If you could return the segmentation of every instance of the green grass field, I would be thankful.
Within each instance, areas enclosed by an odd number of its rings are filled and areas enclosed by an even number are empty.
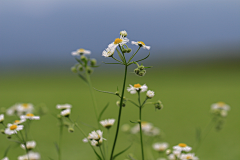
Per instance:
[[[202,160],[240,160],[240,129],[239,125],[240,119],[240,65],[237,63],[218,63],[214,64],[185,66],[167,67],[157,67],[147,70],[147,74],[143,77],[136,77],[130,69],[128,76],[127,84],[144,83],[148,85],[149,89],[155,91],[155,97],[151,100],[156,102],[159,98],[163,103],[165,107],[159,111],[155,111],[154,106],[148,105],[143,109],[143,120],[150,122],[161,129],[165,136],[163,140],[167,142],[172,146],[182,142],[192,146],[195,140],[195,129],[198,127],[204,128],[211,119],[210,112],[210,105],[215,102],[222,101],[230,105],[231,109],[225,121],[223,129],[219,132],[212,130],[207,137],[198,151],[197,156]],[[41,154],[43,160],[47,160],[51,157],[57,160],[57,153],[54,146],[54,142],[58,141],[59,129],[57,120],[50,114],[56,114],[59,112],[56,108],[57,104],[69,103],[73,105],[71,116],[73,120],[78,119],[78,123],[88,134],[92,129],[79,123],[84,122],[96,126],[96,122],[89,90],[87,85],[83,81],[70,71],[66,73],[34,73],[26,73],[22,73],[1,75],[0,90],[0,107],[8,108],[17,102],[39,104],[45,104],[49,110],[49,114],[41,117],[40,121],[32,122],[31,135],[37,143],[37,149]],[[63,160],[89,160],[96,159],[90,147],[82,142],[83,136],[76,128],[75,133],[68,133],[66,128],[63,135],[63,144],[62,148]],[[104,70],[96,69],[92,77],[93,86],[98,89],[115,92],[117,87],[121,88],[123,77],[123,71],[114,72],[109,70]],[[103,119],[108,118],[117,118],[118,112],[118,108],[115,103],[119,99],[113,95],[106,94],[95,91],[99,111],[109,102],[109,107],[103,115]],[[8,141],[4,135],[0,135],[0,156],[2,156],[6,148],[11,144],[11,148],[8,155],[10,160],[15,159],[19,155],[25,154],[23,150],[12,142]],[[127,102],[127,106],[123,108],[123,112],[121,124],[130,123],[129,120],[136,121],[138,114],[138,108]],[[116,148],[116,153],[126,147],[130,144],[128,137],[121,131]],[[117,159],[124,159],[127,153],[134,153],[140,160],[140,146],[137,142],[130,149]],[[110,131],[109,148],[111,148],[115,132],[115,125]],[[125,96],[135,100],[138,96],[126,93]],[[5,119],[10,122],[15,119],[11,117]],[[146,159],[150,159],[147,155],[148,150],[146,148]],[[107,130],[103,130],[105,135]]]

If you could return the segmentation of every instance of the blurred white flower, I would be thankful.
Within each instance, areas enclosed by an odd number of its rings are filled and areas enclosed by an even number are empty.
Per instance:
[[[17,125],[22,123],[26,121],[26,119],[22,119],[20,120],[15,120],[13,124]]]
[[[100,138],[100,139],[96,141],[97,140],[91,140],[91,145],[94,146],[100,146],[102,144],[103,140],[103,138]]]
[[[89,134],[88,139],[91,140],[98,140],[102,138],[103,132],[100,130],[96,130],[98,131],[93,131],[90,133]]]
[[[199,160],[199,158],[194,155],[196,154],[192,153],[187,153],[189,154],[181,154],[180,159],[183,160]]]
[[[230,106],[226,104],[223,102],[217,102],[219,103],[215,103],[211,105],[211,109],[214,110],[223,110],[227,111],[230,110]]]
[[[16,113],[17,115],[17,108],[19,104],[16,104],[7,109],[6,114],[10,116],[14,115]]]
[[[142,85],[142,86],[139,84],[134,84],[134,86],[130,85],[128,86],[131,86],[127,88],[127,91],[131,93],[132,94],[138,93],[136,92],[138,91],[143,92],[147,91],[148,87],[147,88],[146,84]]]
[[[122,31],[120,31],[120,36],[125,37],[127,36],[127,32],[124,30]]]
[[[144,49],[148,49],[149,51],[150,47],[151,46],[146,46],[144,42],[140,41],[135,42],[135,41],[130,42],[135,45],[137,45],[144,48]]]
[[[1,160],[9,160],[9,158],[7,157],[5,157]]]
[[[106,57],[110,57],[114,54],[115,48],[107,48],[102,52],[102,56]]]
[[[160,152],[164,152],[168,147],[169,146],[168,143],[154,143],[153,145],[153,149]]]
[[[26,142],[26,148],[29,150],[34,149],[36,146],[36,142],[34,141],[30,141]],[[23,144],[21,144],[21,148],[24,149],[25,149],[25,145]]]
[[[57,104],[56,108],[61,110],[65,109],[69,109],[72,108],[72,105],[68,104]]]
[[[62,111],[61,110],[61,115],[65,117],[69,116],[71,113],[71,109],[66,109]]]
[[[32,113],[34,109],[33,104],[29,103],[22,103],[18,105],[17,108],[18,115],[20,115],[28,113]]]
[[[143,121],[141,124],[142,130],[145,135],[150,136],[156,136],[160,134],[160,129],[156,127],[155,127],[150,123]],[[133,127],[132,127],[130,132],[133,134],[135,134],[139,132],[140,131],[140,127],[139,124],[137,124]]]
[[[12,135],[13,134],[17,134],[17,130],[18,131],[22,130],[24,126],[23,125],[19,125],[11,124],[10,123],[6,126],[9,127],[5,129],[5,134]]]
[[[0,117],[0,122],[1,124],[4,120],[4,114],[1,114]]]
[[[129,124],[125,124],[123,125],[122,125],[121,129],[123,132],[127,132],[130,131],[130,127],[131,128]]]
[[[154,91],[148,90],[146,94],[148,98],[150,98],[154,97],[155,93],[154,95]]]
[[[89,142],[88,141],[87,137],[86,139],[85,137],[82,141],[85,143]]]
[[[26,155],[20,156],[19,155],[18,160],[40,160],[41,158],[39,153],[35,152],[30,152]]]
[[[21,119],[25,119],[34,120],[39,120],[40,118],[40,116],[35,116],[34,114],[30,113],[28,113],[28,114],[20,116]]]
[[[107,119],[105,120],[100,121],[100,124],[104,127],[109,129],[110,127],[111,129],[111,125],[112,127],[115,121],[115,119]]]
[[[77,50],[72,52],[71,54],[74,56],[83,55],[87,55],[91,54],[91,51],[80,48],[80,49]]]
[[[179,157],[180,159],[181,151],[175,150],[171,153],[173,154],[169,154],[168,157],[169,160],[180,160]]]
[[[192,148],[188,146],[184,143],[179,143],[178,145],[173,147],[173,149],[179,151],[183,151],[188,152],[192,150]]]

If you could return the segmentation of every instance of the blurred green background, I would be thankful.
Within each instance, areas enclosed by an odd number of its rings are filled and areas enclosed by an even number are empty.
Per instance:
[[[131,66],[128,73],[127,84],[144,83],[148,85],[149,89],[155,91],[155,96],[151,101],[156,101],[160,99],[164,105],[163,110],[156,111],[152,105],[147,105],[143,110],[143,120],[153,123],[153,125],[159,127],[165,136],[162,141],[168,142],[171,147],[181,142],[186,143],[191,146],[194,144],[195,136],[195,129],[200,127],[203,128],[208,124],[211,119],[210,112],[210,105],[216,102],[221,101],[225,102],[232,107],[225,121],[223,129],[219,132],[212,130],[198,151],[197,155],[200,159],[209,160],[236,160],[240,159],[240,141],[239,137],[240,133],[239,123],[240,119],[239,115],[240,111],[239,104],[240,87],[239,83],[240,77],[240,63],[237,61],[224,61],[176,65],[161,65],[153,64],[153,68],[147,70],[147,74],[143,77],[136,76],[132,70],[136,67]],[[96,122],[89,90],[88,86],[78,77],[69,70],[66,69],[61,71],[23,72],[9,72],[1,75],[0,92],[1,101],[0,106],[7,108],[18,102],[23,103],[33,103],[34,105],[45,104],[48,108],[50,112],[46,115],[41,117],[41,121],[33,121],[31,131],[33,139],[37,141],[37,151],[41,153],[42,159],[47,160],[49,156],[57,160],[57,153],[54,146],[54,142],[58,141],[59,131],[58,120],[51,115],[60,113],[56,108],[57,104],[69,103],[73,105],[71,118],[77,121],[87,134],[94,129],[92,129],[81,124],[83,122],[96,126]],[[66,128],[63,135],[63,160],[73,159],[80,160],[96,159],[88,144],[84,144],[81,140],[85,137],[76,129],[74,133],[68,133]],[[122,84],[124,68],[109,69],[110,65],[103,65],[96,69],[92,75],[92,82],[94,87],[103,90],[115,92],[117,85],[120,89]],[[119,99],[115,96],[94,91],[97,101],[99,111],[109,102],[109,107],[104,114],[102,119],[111,118],[117,118],[118,112],[118,108],[115,103]],[[4,154],[4,150],[11,144],[12,146],[8,155],[10,159],[16,159],[17,155],[23,155],[24,151],[17,146],[12,142],[8,141],[4,135],[0,135],[0,155]],[[121,124],[127,123],[131,125],[129,120],[136,121],[138,114],[138,108],[127,102],[127,106],[123,108],[123,112]],[[127,134],[120,132],[115,154],[130,144]],[[117,159],[123,159],[129,153],[134,153],[140,160],[140,147],[139,143],[134,143],[134,145],[124,154]],[[108,141],[111,149],[116,125],[110,131],[111,135]],[[126,93],[126,97],[133,99],[137,99],[137,96]],[[10,122],[15,119],[11,117],[6,117],[6,122]],[[104,137],[106,137],[106,130],[103,129]],[[153,151],[156,159],[158,154]],[[147,58],[146,63],[150,63]],[[148,158],[147,153],[146,149],[146,158]]]

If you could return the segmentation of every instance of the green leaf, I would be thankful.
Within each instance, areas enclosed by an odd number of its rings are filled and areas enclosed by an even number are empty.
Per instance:
[[[109,103],[106,103],[108,104],[104,107],[99,116],[98,121],[102,120],[101,119],[102,114],[103,114],[109,105]]]
[[[80,59],[79,59],[75,57],[76,60],[82,65],[83,65]]]
[[[6,150],[5,149],[4,156],[2,157],[6,157],[8,152],[10,149],[11,145],[10,144]]]
[[[132,145],[132,144],[127,147],[127,148],[113,156],[113,160],[118,156],[120,155],[129,149]]]
[[[115,93],[106,91],[99,90],[93,87],[96,91],[102,92],[105,93],[117,95]]]
[[[143,67],[146,68],[152,68],[154,66],[150,66],[148,67]]]
[[[86,78],[82,75],[79,73],[78,74],[78,75],[82,80],[88,84],[88,82]]]
[[[149,56],[147,56],[144,58],[137,61],[136,62],[142,61],[146,59],[150,56],[150,51],[148,55]]]
[[[55,144],[55,147],[58,153],[59,153],[60,149],[57,143],[58,142],[53,143]]]

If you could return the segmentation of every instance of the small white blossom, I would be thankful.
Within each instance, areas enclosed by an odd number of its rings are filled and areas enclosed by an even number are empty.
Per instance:
[[[72,52],[71,54],[74,56],[83,55],[87,55],[91,54],[91,51],[80,48],[80,49],[77,50]]]
[[[87,137],[86,139],[85,137],[82,141],[85,143],[89,142],[88,141]]]
[[[102,56],[106,57],[110,57],[114,54],[115,48],[107,48],[102,52]]]
[[[10,123],[6,126],[9,127],[5,129],[5,134],[12,135],[13,134],[17,134],[17,130],[18,131],[22,130],[24,126],[23,125],[19,125],[11,124]]]
[[[211,105],[211,109],[214,110],[223,110],[227,111],[230,110],[230,106],[226,104],[223,102],[217,102],[219,103],[215,103]]]
[[[98,131],[93,131],[90,133],[89,134],[88,139],[91,140],[98,140],[102,138],[103,132],[100,130],[96,130]]]
[[[108,45],[108,48],[112,48],[116,49],[116,48],[118,45],[122,46],[122,45],[127,43],[128,41],[129,43],[129,39],[125,37],[120,36],[122,37],[118,38],[116,38],[115,41]]]
[[[154,143],[153,145],[153,149],[157,151],[161,152],[165,151],[168,147],[169,146],[168,143]]]
[[[122,31],[120,31],[120,36],[125,37],[127,36],[127,32],[124,30]]]
[[[36,142],[34,141],[30,141],[26,142],[26,148],[29,150],[34,149],[36,146]],[[21,144],[21,148],[25,149],[25,145],[23,144]]]
[[[131,86],[127,88],[127,91],[131,93],[132,94],[138,93],[136,92],[138,91],[143,92],[147,91],[148,87],[147,88],[146,84],[142,85],[142,86],[139,84],[134,84],[134,86],[130,85],[128,86]]]
[[[26,119],[33,120],[39,120],[40,118],[40,116],[35,116],[34,114],[30,113],[28,113],[28,114],[20,116],[21,119],[25,119],[26,121]]]
[[[18,105],[17,108],[18,115],[20,115],[28,113],[32,113],[34,109],[33,104],[29,103],[22,103]]]
[[[115,119],[107,119],[105,120],[100,121],[100,124],[104,127],[109,129],[110,127],[111,129],[111,125],[112,127],[115,121]]]
[[[187,153],[189,154],[181,154],[180,159],[183,160],[199,160],[199,158],[194,155],[196,154],[192,153]]]
[[[0,123],[4,121],[4,114],[1,114],[0,117]]]
[[[41,158],[39,153],[35,152],[30,152],[26,155],[20,156],[19,155],[18,160],[40,160]]]
[[[137,45],[144,48],[144,49],[148,49],[149,51],[150,47],[151,46],[146,46],[144,42],[140,41],[135,42],[135,41],[130,42],[135,45]]]
[[[65,117],[69,116],[71,112],[71,109],[66,109],[62,111],[61,110],[61,115]]]
[[[56,108],[61,110],[65,109],[69,109],[72,108],[72,105],[68,104],[58,104],[56,107]]]
[[[26,119],[22,119],[20,120],[15,120],[13,124],[17,125],[22,123],[26,121]]]
[[[9,160],[9,158],[7,157],[5,157],[1,160]]]
[[[188,146],[184,143],[179,143],[178,145],[173,147],[173,149],[179,151],[183,151],[188,152],[192,150],[192,148]]]
[[[148,90],[146,94],[148,98],[150,98],[154,97],[155,93],[154,95],[154,91]]]

